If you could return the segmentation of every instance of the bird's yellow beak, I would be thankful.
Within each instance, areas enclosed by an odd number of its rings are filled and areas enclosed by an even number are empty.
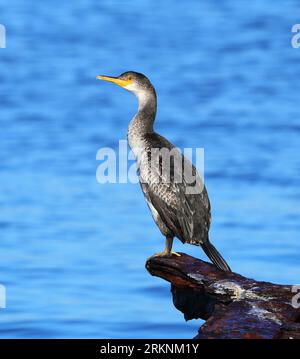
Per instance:
[[[96,78],[100,80],[112,82],[122,87],[126,87],[128,85],[132,83],[132,80],[123,80],[116,77],[112,77],[100,75],[96,77]]]

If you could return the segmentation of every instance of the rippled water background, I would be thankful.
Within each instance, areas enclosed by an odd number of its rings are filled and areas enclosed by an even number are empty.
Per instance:
[[[190,338],[195,335],[200,323],[195,321],[185,323],[181,313],[172,306],[169,284],[151,276],[143,269],[146,258],[163,248],[163,239],[152,221],[138,185],[129,184],[99,185],[94,177],[98,164],[95,158],[97,150],[104,146],[117,148],[119,139],[125,139],[127,126],[136,109],[136,101],[132,95],[112,85],[96,81],[95,76],[100,73],[115,75],[127,70],[135,70],[147,74],[155,85],[159,96],[159,107],[156,129],[180,147],[204,147],[206,183],[212,204],[213,216],[211,238],[236,272],[258,279],[286,283],[299,283],[300,181],[299,61],[300,51],[291,47],[291,26],[300,21],[297,1],[184,1],[106,1],[46,2],[11,0],[5,5],[0,5],[0,22],[7,27],[7,49],[0,49],[0,150],[1,156],[0,277],[7,290],[7,309],[0,311],[0,337],[27,338],[95,337],[102,338]],[[177,242],[174,249],[205,259],[200,249]]]

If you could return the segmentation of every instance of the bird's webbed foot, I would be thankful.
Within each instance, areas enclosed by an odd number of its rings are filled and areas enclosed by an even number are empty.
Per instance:
[[[169,236],[167,236],[166,239],[166,246],[163,252],[157,253],[150,257],[150,258],[157,257],[170,257],[175,256],[179,257],[182,256],[178,253],[172,251],[173,237]]]
[[[150,257],[170,257],[175,256],[180,257],[181,255],[179,253],[175,252],[171,251],[173,252],[169,252],[165,250],[162,252],[157,253]]]

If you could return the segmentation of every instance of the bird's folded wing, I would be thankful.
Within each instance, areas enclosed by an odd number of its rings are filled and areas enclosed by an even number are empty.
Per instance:
[[[141,183],[143,191],[147,199],[154,207],[163,221],[167,226],[181,241],[199,245],[207,239],[208,232],[210,224],[210,207],[205,187],[203,187],[202,193],[190,194],[186,193],[187,188],[185,182],[181,183],[170,183],[163,195],[158,190],[159,186],[152,186],[146,183]]]
[[[183,156],[181,152],[165,139],[161,136],[156,134],[150,134],[148,140],[152,150],[154,148],[160,149],[168,149],[172,151],[171,157],[166,162],[162,152],[153,160],[153,150],[151,156],[145,156],[146,161],[142,167],[140,178],[143,191],[147,199],[154,207],[159,214],[164,223],[168,226],[181,241],[200,245],[202,242],[207,240],[210,223],[210,205],[206,189],[198,174],[196,169],[188,159]],[[159,183],[152,183],[153,179],[159,180]]]

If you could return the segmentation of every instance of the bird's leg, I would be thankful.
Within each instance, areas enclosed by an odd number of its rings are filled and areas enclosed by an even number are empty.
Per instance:
[[[171,257],[172,255],[179,256],[181,255],[175,252],[172,252],[173,237],[166,237],[166,246],[163,252],[155,254],[154,253],[154,257]]]

